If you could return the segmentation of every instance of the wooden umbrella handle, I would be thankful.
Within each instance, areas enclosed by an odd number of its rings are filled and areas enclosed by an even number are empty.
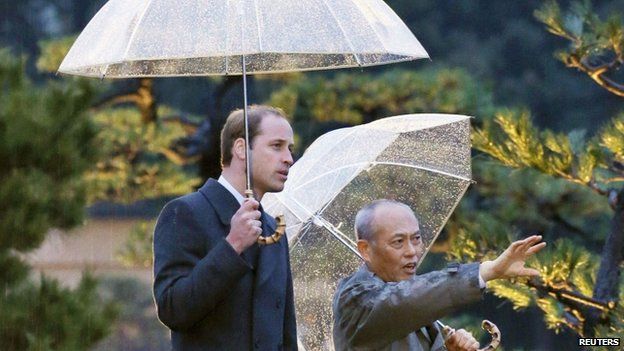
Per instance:
[[[501,335],[499,330],[497,326],[493,323],[488,320],[483,320],[482,325],[482,329],[486,330],[490,334],[492,338],[491,342],[483,348],[478,349],[478,351],[493,351],[497,349],[500,344],[501,340]],[[447,325],[442,328],[442,333],[445,341],[456,331]]]
[[[478,350],[480,351],[492,351],[498,348],[500,344],[501,340],[501,335],[499,330],[497,326],[493,323],[488,320],[483,320],[482,325],[482,329],[486,330],[490,334],[492,338],[491,342],[486,346]]]
[[[277,227],[275,232],[270,236],[265,237],[261,235],[258,237],[257,241],[259,245],[268,245],[273,244],[278,242],[285,232],[286,224],[283,215],[279,215],[275,218],[277,222]]]
[[[257,243],[261,246],[269,245],[274,244],[278,242],[285,232],[286,224],[283,215],[279,215],[274,219],[276,219],[277,225],[276,231],[270,236],[266,236],[259,235],[257,239]],[[245,196],[250,199],[254,198],[252,189],[245,189]]]

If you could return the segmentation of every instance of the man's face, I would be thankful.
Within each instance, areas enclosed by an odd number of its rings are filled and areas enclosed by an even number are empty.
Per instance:
[[[387,282],[396,282],[409,279],[415,275],[417,264],[424,252],[424,245],[420,234],[418,221],[411,210],[397,204],[384,204],[375,209],[373,222],[375,234],[373,240],[366,242],[361,250],[370,270]]]
[[[263,196],[267,192],[278,192],[283,190],[290,166],[294,163],[291,152],[293,144],[293,131],[286,119],[272,114],[264,117],[261,121],[259,127],[260,133],[253,138],[251,144],[253,187],[259,196]]]

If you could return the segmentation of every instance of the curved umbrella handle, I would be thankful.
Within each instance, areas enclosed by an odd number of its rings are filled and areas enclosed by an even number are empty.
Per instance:
[[[283,215],[279,215],[275,218],[277,222],[277,227],[275,232],[270,236],[265,237],[260,235],[257,240],[259,245],[268,245],[273,244],[278,242],[285,232],[286,224]]]
[[[260,234],[257,239],[257,243],[261,246],[269,245],[274,244],[278,242],[285,232],[286,224],[283,215],[279,215],[275,218],[277,222],[277,227],[275,232],[270,236],[265,237]],[[253,191],[250,189],[245,189],[245,196],[250,199],[254,199]]]
[[[480,351],[492,351],[496,349],[500,345],[501,339],[501,334],[497,326],[493,323],[488,320],[482,320],[482,329],[486,330],[490,334],[492,338],[491,342],[486,346],[478,350]]]
[[[478,351],[493,351],[497,349],[500,344],[501,340],[501,335],[499,330],[497,326],[493,323],[488,320],[483,320],[482,325],[482,329],[486,330],[490,334],[492,338],[491,342],[483,348],[478,349]],[[437,321],[442,327],[442,334],[445,341],[456,331],[447,325],[443,325],[441,322]]]

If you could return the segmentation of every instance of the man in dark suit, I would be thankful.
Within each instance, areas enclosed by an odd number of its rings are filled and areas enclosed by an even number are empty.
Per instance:
[[[222,174],[218,180],[210,179],[196,192],[177,198],[166,205],[160,214],[154,236],[154,295],[160,320],[171,329],[173,350],[297,350],[297,344],[292,282],[287,240],[284,236],[277,244],[259,247],[257,241],[258,235],[269,236],[276,230],[276,221],[263,211],[258,202],[266,192],[278,192],[282,190],[292,162],[293,131],[281,110],[266,106],[251,106],[248,111],[253,182],[252,187],[257,200],[244,198],[245,180],[245,144],[243,114],[241,110],[231,112],[221,132],[221,152]]]
[[[340,282],[333,303],[333,334],[336,351],[353,350],[395,350],[428,351],[451,350],[474,351],[480,346],[470,333],[461,328],[445,340],[443,334],[434,321],[462,306],[480,299],[486,282],[495,279],[539,275],[538,271],[524,266],[526,259],[543,248],[546,243],[540,243],[542,237],[536,235],[514,242],[495,260],[461,265],[452,265],[446,270],[416,275],[416,267],[424,252],[424,245],[421,239],[418,220],[411,209],[403,203],[385,199],[372,202],[360,210],[356,216],[355,229],[358,240],[357,245],[365,263],[358,271]]]

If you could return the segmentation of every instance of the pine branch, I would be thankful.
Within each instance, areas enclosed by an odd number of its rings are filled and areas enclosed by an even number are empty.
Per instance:
[[[497,114],[494,120],[495,124],[486,121],[481,128],[475,128],[473,134],[473,147],[491,156],[506,166],[514,168],[533,168],[543,173],[564,179],[570,182],[596,189],[590,185],[593,180],[592,176],[598,160],[593,153],[593,143],[589,142],[579,147],[573,148],[582,150],[575,154],[569,137],[562,134],[556,134],[548,130],[541,133],[533,126],[528,112],[518,112],[508,111]]]
[[[129,93],[116,94],[106,98],[92,106],[93,109],[99,109],[125,103],[132,103],[138,108],[141,114],[141,119],[144,124],[155,122],[157,118],[156,102],[153,90],[153,79],[149,78],[139,79],[139,86],[137,90]]]
[[[200,127],[201,123],[184,116],[178,115],[172,115],[170,116],[164,117],[160,120],[164,123],[174,123],[178,124],[183,127],[187,134],[192,134],[196,132],[199,127]]]
[[[568,68],[576,68],[582,72],[587,74],[589,77],[606,90],[620,97],[624,97],[624,85],[614,81],[605,75],[615,70],[621,66],[621,62],[617,60],[613,60],[610,62],[602,65],[594,66],[588,63],[588,57],[580,57],[574,54],[569,54],[564,62]]]
[[[549,295],[553,297],[564,304],[577,309],[582,306],[599,309],[604,312],[608,312],[615,308],[615,302],[613,301],[606,302],[586,296],[580,293],[574,291],[556,287],[546,284],[540,278],[533,278],[527,281],[527,285],[537,290],[540,294]]]
[[[624,84],[614,80],[608,76],[615,73],[624,62],[623,48],[624,44],[624,28],[618,18],[613,17],[605,22],[601,21],[592,11],[589,2],[583,3],[574,3],[572,9],[563,14],[556,1],[550,1],[534,13],[535,17],[546,26],[548,32],[571,42],[572,49],[558,55],[567,67],[577,69],[586,74],[595,82],[606,90],[620,97],[624,97]],[[591,61],[604,58],[606,53],[614,57],[608,62],[599,64],[592,64]]]
[[[607,319],[608,314],[614,311],[616,307],[615,301],[604,302],[604,301],[587,296],[575,291],[557,287],[546,284],[539,278],[531,278],[526,284],[537,291],[538,295],[543,296],[549,296],[565,307],[565,311],[561,316],[562,320],[558,320],[567,326],[581,336],[589,336],[593,335],[592,328],[587,323],[593,313],[599,312],[599,319]],[[546,317],[553,318],[544,305],[538,301],[538,305],[546,312]]]

